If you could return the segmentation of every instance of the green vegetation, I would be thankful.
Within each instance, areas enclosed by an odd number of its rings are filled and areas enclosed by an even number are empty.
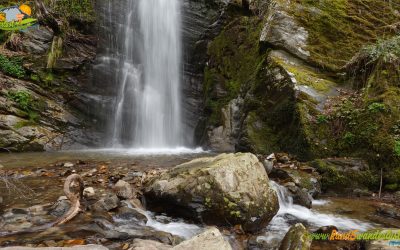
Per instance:
[[[375,102],[371,104],[368,107],[368,111],[373,112],[371,113],[376,113],[385,111],[385,104],[381,103],[377,103]]]
[[[94,8],[94,0],[67,0],[59,1],[45,0],[46,5],[52,9],[59,14],[59,16],[67,18],[69,20],[73,20],[75,19],[83,21],[92,22],[96,19]]]
[[[309,34],[308,41],[308,49],[311,53],[311,60],[316,64],[324,68],[332,70],[337,70],[344,66],[354,55],[354,51],[358,51],[360,47],[383,38],[392,37],[395,33],[395,29],[391,29],[391,25],[398,22],[398,15],[396,10],[400,4],[400,0],[387,1],[365,0],[322,0],[318,1],[312,0],[296,0],[291,2],[291,6],[286,10],[291,14],[296,17],[297,22],[307,30]]]
[[[376,44],[370,45],[363,48],[360,53],[363,54],[367,55],[369,59],[369,63],[376,63],[377,61],[381,61],[384,63],[389,63],[394,61],[398,61],[400,57],[400,36],[395,36],[391,38],[386,40],[382,39],[379,39]]]
[[[322,187],[323,192],[332,191],[346,191],[352,190],[356,188],[363,189],[376,189],[379,185],[379,179],[377,175],[369,169],[359,170],[352,170],[351,168],[345,167],[342,170],[340,166],[330,163],[324,160],[315,160],[310,163],[311,166],[315,168],[321,173],[322,177],[321,181]]]
[[[395,144],[394,151],[396,155],[396,156],[400,157],[400,141],[398,140],[396,140]]]
[[[325,115],[321,114],[317,116],[317,122],[318,124],[327,123],[328,121],[328,117]]]
[[[42,111],[44,109],[43,105],[44,106],[43,102],[39,100],[34,98],[29,92],[22,90],[18,91],[9,91],[7,94],[7,98],[10,100],[14,101],[22,111],[26,114],[29,119],[29,123],[38,121],[40,117],[38,112]],[[20,124],[17,126],[21,127],[26,125],[25,124]]]
[[[0,55],[0,70],[6,74],[14,77],[21,78],[25,77],[26,72],[25,71],[22,65],[22,59],[18,57],[10,58],[7,57],[3,55]]]
[[[205,68],[204,87],[204,91],[206,94],[206,107],[209,114],[209,124],[216,125],[221,123],[221,109],[228,104],[228,102],[238,96],[242,87],[249,86],[249,83],[254,80],[256,67],[264,58],[259,54],[258,39],[263,24],[257,18],[251,17],[239,17],[227,25],[221,33],[214,40],[209,46],[208,53],[211,59],[209,65]],[[216,92],[217,87],[222,91]]]

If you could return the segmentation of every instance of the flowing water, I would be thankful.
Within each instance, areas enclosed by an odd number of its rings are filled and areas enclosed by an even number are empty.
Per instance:
[[[181,112],[180,84],[181,80],[181,21],[180,0],[127,0],[124,7],[125,15],[124,28],[120,28],[115,35],[118,39],[114,39],[117,45],[110,43],[110,46],[116,46],[120,51],[113,57],[119,62],[114,66],[116,68],[118,92],[116,98],[115,109],[110,121],[110,143],[112,147],[141,148],[176,148],[183,145],[183,134]],[[118,15],[122,13],[108,13],[112,16]],[[109,54],[106,58],[112,58]],[[108,51],[115,53],[112,49]]]
[[[140,171],[157,168],[170,168],[179,164],[201,156],[211,155],[209,153],[197,154],[199,153],[176,154],[172,151],[167,155],[140,155],[135,151],[127,150],[123,151],[113,150],[100,151],[96,150],[80,151],[45,153],[0,154],[0,164],[4,165],[6,169],[14,170],[24,166],[28,167],[18,171],[21,175],[21,182],[32,189],[33,193],[24,198],[18,197],[19,193],[13,193],[5,189],[0,188],[6,207],[3,209],[20,208],[25,208],[36,205],[55,202],[62,194],[62,177],[57,177],[57,174],[52,177],[44,177],[40,174],[30,175],[30,173],[41,173],[47,168],[52,169],[57,168],[57,162],[71,162],[84,161],[87,166],[83,169],[77,168],[78,171],[84,173],[97,166],[108,165],[113,174]],[[267,242],[271,249],[275,249],[278,245],[292,224],[302,222],[311,232],[322,226],[335,225],[340,230],[356,230],[365,231],[371,228],[386,226],[385,224],[376,224],[367,217],[375,212],[374,204],[365,200],[334,199],[330,198],[326,200],[314,200],[312,210],[292,203],[293,201],[286,188],[271,181],[274,188],[277,192],[280,206],[278,213],[272,220],[264,232],[257,236],[257,241]],[[153,213],[149,211],[144,211],[148,222],[139,226],[132,221],[115,219],[115,230],[122,232],[132,232],[153,230],[167,232],[186,238],[189,238],[205,229],[203,225],[195,225],[181,219]],[[73,231],[73,227],[81,228],[93,224],[89,217],[84,220],[76,220],[70,223]],[[61,166],[61,173],[68,170]],[[60,237],[66,232],[60,231]],[[87,176],[84,181],[90,181]],[[60,173],[59,169],[54,173]],[[25,237],[33,237],[31,234]]]
[[[374,223],[359,219],[361,216],[356,219],[338,214],[337,211],[327,210],[320,212],[320,208],[325,207],[333,201],[329,200],[314,200],[312,210],[299,205],[293,204],[293,199],[286,188],[272,181],[271,181],[273,188],[277,191],[280,208],[276,216],[272,220],[268,226],[265,234],[259,237],[260,240],[266,241],[273,245],[278,245],[286,233],[292,225],[298,222],[302,223],[307,226],[309,230],[314,231],[321,227],[325,226],[334,225],[340,230],[346,231],[353,230],[365,231],[380,225]],[[363,205],[358,207],[359,211],[355,212],[358,213],[369,206],[369,205],[365,200]]]

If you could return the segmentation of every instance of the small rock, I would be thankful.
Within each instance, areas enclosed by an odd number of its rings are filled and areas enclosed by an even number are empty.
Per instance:
[[[67,162],[63,164],[63,167],[69,168],[74,167],[74,164],[70,162]]]
[[[145,223],[147,222],[147,218],[139,209],[129,208],[128,206],[124,206],[117,209],[116,216],[121,219],[126,220],[131,220],[133,219],[139,222],[143,222]]]
[[[113,188],[114,191],[118,197],[118,198],[123,199],[132,199],[136,197],[136,195],[131,185],[125,181],[121,180],[119,180],[115,185]]]
[[[265,169],[268,175],[269,174],[272,172],[274,166],[274,162],[272,161],[270,161],[266,159],[266,160],[263,161],[263,164]]]
[[[11,212],[14,214],[28,214],[29,212],[27,210],[18,208],[15,208],[11,209]]]
[[[314,232],[314,233],[327,234],[332,234],[330,233],[334,230],[338,231],[338,228],[335,226],[331,225],[329,226],[325,226],[321,227],[315,231]]]
[[[381,203],[381,205],[380,203],[378,208],[377,206],[376,212],[380,215],[385,217],[389,217],[395,219],[400,219],[400,208],[398,208],[393,205],[389,204],[385,204]]]
[[[288,155],[284,153],[278,153],[280,154],[276,154],[277,161],[281,163],[285,163],[283,164],[289,163],[290,159]]]
[[[141,177],[145,174],[143,172],[135,171],[133,172],[128,173],[128,176],[135,177]]]
[[[356,195],[358,197],[367,197],[372,196],[372,192],[369,191],[365,189],[354,189],[353,191],[354,195]]]
[[[95,197],[95,191],[93,187],[88,187],[84,189],[83,193],[84,197],[89,198],[93,197],[94,195]]]
[[[53,240],[46,240],[48,241],[44,241],[44,244],[48,247],[56,247],[57,245],[57,243]]]
[[[400,199],[400,191],[398,191],[394,193],[394,197],[398,202]]]
[[[99,212],[109,211],[115,208],[117,208],[120,202],[118,198],[115,194],[107,194],[106,197],[103,198],[98,201],[91,206],[91,210]]]
[[[56,200],[59,201],[63,200],[67,200],[69,199],[65,196],[61,196]]]
[[[315,169],[309,166],[301,166],[299,169],[304,172],[308,173],[312,173],[316,170]]]
[[[53,206],[49,213],[49,214],[54,216],[59,217],[63,215],[70,209],[71,205],[68,199],[62,199],[60,200],[61,196],[59,199]]]

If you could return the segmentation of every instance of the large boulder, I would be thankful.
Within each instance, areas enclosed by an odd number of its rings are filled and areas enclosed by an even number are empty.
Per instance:
[[[279,250],[305,250],[310,249],[311,243],[311,238],[309,233],[305,227],[300,223],[298,223],[291,227],[285,236],[279,248]]]
[[[228,223],[232,225],[241,224],[246,231],[256,231],[264,228],[278,211],[279,207],[276,191],[271,188],[268,177],[262,164],[252,153],[238,153],[236,154],[222,154],[215,157],[200,158],[180,165],[166,172],[149,184],[144,191],[150,203],[161,205],[168,210],[168,206],[175,212],[179,211],[181,215],[194,218],[211,224],[223,225]]]
[[[179,250],[186,250],[190,249],[203,250],[231,250],[232,248],[227,240],[225,240],[223,236],[217,228],[213,227],[208,229],[204,232],[173,247],[156,241],[148,240],[135,239],[133,243],[132,250],[164,250],[168,249]]]

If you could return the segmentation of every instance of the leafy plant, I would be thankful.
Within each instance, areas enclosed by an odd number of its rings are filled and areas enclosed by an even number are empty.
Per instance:
[[[399,157],[400,157],[400,140],[396,140],[395,142],[394,151],[395,155]]]
[[[328,121],[328,117],[325,115],[318,115],[317,118],[317,122],[318,124],[327,123]]]
[[[24,77],[26,73],[22,65],[22,59],[20,58],[9,58],[5,56],[1,55],[0,56],[0,70],[4,72],[5,74],[19,78],[23,78]]]
[[[17,103],[19,107],[20,108],[24,111],[28,111],[32,109],[33,107],[32,100],[33,102],[32,97],[30,93],[26,91],[19,91],[13,92],[15,91],[10,91],[9,93],[8,91],[7,97]]]
[[[381,103],[373,102],[375,103],[373,103],[368,106],[368,110],[373,113],[377,113],[380,112],[385,111],[385,104]]]
[[[36,111],[41,108],[39,104],[42,102],[35,100],[29,92],[22,90],[19,91],[11,91],[7,93],[7,98],[15,102],[22,111],[26,112],[28,116],[30,121],[35,121],[35,122],[39,119],[39,115]]]
[[[364,48],[363,49],[361,53],[367,54],[370,60],[369,62],[374,62],[378,60],[382,60],[384,62],[388,62],[392,61],[397,60],[400,58],[400,36],[394,36],[393,38],[385,40],[380,40],[375,44],[368,46]]]
[[[353,145],[355,142],[356,137],[353,133],[349,132],[346,132],[343,138],[345,142],[351,145]]]

